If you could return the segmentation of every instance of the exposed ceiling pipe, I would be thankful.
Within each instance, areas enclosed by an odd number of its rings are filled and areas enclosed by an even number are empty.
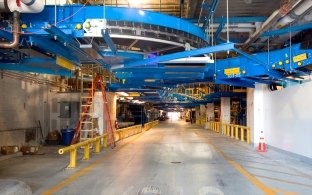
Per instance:
[[[0,11],[3,12],[12,12],[17,11],[21,13],[37,13],[41,12],[44,8],[44,4],[42,0],[20,0],[20,2],[15,0],[0,0]]]
[[[298,4],[304,1],[305,0],[290,0],[287,4],[282,7],[285,9],[281,10],[281,9],[274,11],[270,17],[262,24],[261,28],[260,28],[252,35],[249,38],[244,44],[242,48],[243,50],[247,50],[251,44],[255,42],[261,35],[261,34],[270,29],[283,17],[293,10]]]
[[[283,44],[292,37],[296,36],[299,32],[300,31],[295,31],[297,32],[293,32],[276,36],[274,38],[271,42],[271,44],[276,44],[280,45]],[[307,13],[303,15],[296,19],[292,24],[293,26],[297,25],[301,25],[306,24],[312,21],[312,10],[310,7],[310,10],[306,12]]]
[[[18,46],[19,42],[20,34],[19,36],[20,30],[20,21],[19,23],[20,17],[20,13],[16,11],[14,11],[13,14],[13,23],[12,27],[13,37],[13,41],[9,43],[0,43],[0,48],[13,48],[17,46]]]
[[[312,21],[312,14],[311,10],[312,6],[312,1],[308,0],[303,2],[298,6],[291,12],[277,23],[273,29],[273,30],[285,27],[285,26],[294,25],[302,25]],[[275,37],[271,42],[271,43],[278,44],[282,44],[289,39],[299,33],[300,32],[293,32],[290,34],[283,34]],[[267,40],[267,38],[261,40],[261,42],[263,42]]]
[[[13,12],[13,22],[12,27],[13,41],[8,43],[0,43],[0,48],[13,48],[17,46],[18,46],[20,38],[20,13],[37,13],[42,11],[44,7],[44,4],[42,0],[23,0],[19,1],[7,0],[0,0],[0,11],[6,11]]]

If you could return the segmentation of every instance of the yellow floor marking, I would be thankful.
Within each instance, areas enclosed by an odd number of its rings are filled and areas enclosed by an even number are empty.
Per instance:
[[[274,195],[277,193],[270,188],[264,184],[259,180],[247,171],[241,166],[229,157],[222,151],[214,145],[211,143],[207,141],[207,144],[210,146],[230,164],[238,171],[244,176],[253,184],[267,195]]]
[[[286,195],[301,195],[298,193],[294,192],[290,192],[278,189],[274,189],[272,188],[273,191],[277,193],[280,193]]]
[[[300,183],[286,180],[275,178],[264,176],[259,175],[255,175],[255,176],[264,178],[277,181],[286,183],[291,184],[303,186],[307,187],[312,188],[312,185]]]
[[[311,179],[312,178],[304,175],[302,175],[290,173],[279,171],[268,169],[256,167],[245,165],[243,166],[248,168],[262,170],[266,171],[279,173],[289,175],[303,178],[307,178]]]
[[[88,172],[101,163],[106,160],[110,157],[115,153],[129,144],[133,142],[139,138],[139,137],[144,134],[142,133],[134,136],[137,136],[131,140],[127,143],[117,148],[113,151],[111,151],[102,158],[91,164],[83,168],[77,172],[61,182],[47,190],[42,193],[44,195],[49,195],[57,192],[68,185],[72,183],[79,178]]]

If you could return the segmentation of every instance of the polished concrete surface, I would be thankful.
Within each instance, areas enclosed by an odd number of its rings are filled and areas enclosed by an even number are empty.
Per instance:
[[[30,186],[34,194],[91,194],[114,195],[152,195],[156,194],[169,195],[245,194],[283,194],[287,195],[298,194],[312,194],[312,165],[302,162],[298,159],[270,150],[265,153],[259,153],[252,147],[244,143],[202,128],[202,127],[180,121],[167,121],[142,134],[136,135],[118,143],[116,149],[107,149],[96,155],[94,153],[89,161],[78,161],[77,169],[66,169],[69,159],[68,154],[58,156],[56,147],[45,147],[41,155],[22,156],[0,162],[0,179],[16,179],[24,182]]]

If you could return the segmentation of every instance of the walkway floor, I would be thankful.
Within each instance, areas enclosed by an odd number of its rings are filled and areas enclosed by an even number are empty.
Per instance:
[[[283,194],[287,195],[298,194],[312,194],[312,166],[292,157],[270,150],[266,153],[259,153],[253,148],[245,143],[226,137],[198,126],[181,121],[177,122],[163,122],[149,131],[129,138],[119,143],[115,149],[108,149],[97,155],[93,155],[90,161],[79,161],[77,169],[65,169],[68,162],[68,155],[63,156],[57,155],[55,147],[49,148],[49,152],[44,155],[22,156],[0,162],[0,179],[17,179],[26,182],[32,189],[35,194],[74,194],[119,195],[172,195],[241,194]]]

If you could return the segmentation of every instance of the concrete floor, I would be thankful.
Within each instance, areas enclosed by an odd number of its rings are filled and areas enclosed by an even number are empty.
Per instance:
[[[147,132],[129,138],[119,143],[115,149],[108,149],[97,155],[93,155],[90,161],[78,161],[77,169],[66,169],[69,160],[68,153],[62,156],[57,154],[57,147],[45,147],[42,151],[46,154],[17,157],[0,162],[0,179],[15,179],[26,182],[31,188],[34,194],[86,194],[119,195],[152,195],[156,194],[171,195],[242,194],[312,194],[312,166],[292,157],[270,150],[266,153],[259,154],[256,150],[246,144],[182,121],[176,122],[168,121],[161,124]]]

